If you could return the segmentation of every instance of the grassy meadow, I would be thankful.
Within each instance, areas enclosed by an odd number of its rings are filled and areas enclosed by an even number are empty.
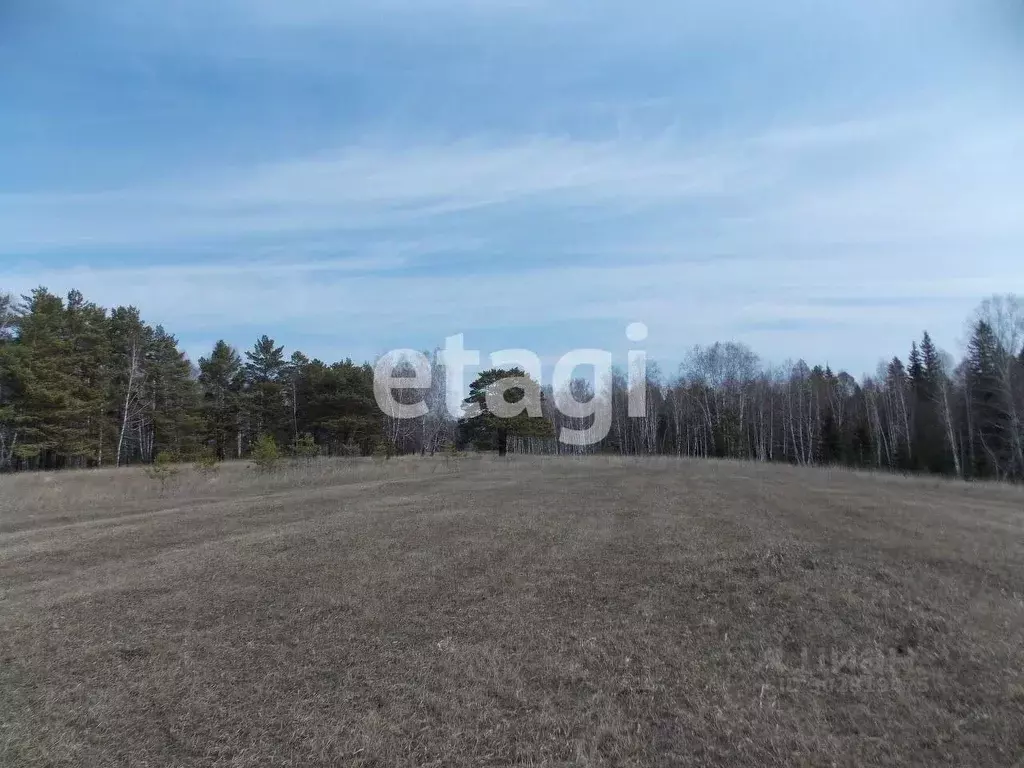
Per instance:
[[[461,459],[319,460],[261,473],[241,462],[207,473],[188,467],[162,481],[139,469],[0,476],[0,766],[671,766],[1020,765],[1024,754],[1024,491],[1014,487],[732,462],[602,458],[573,459],[475,456]]]

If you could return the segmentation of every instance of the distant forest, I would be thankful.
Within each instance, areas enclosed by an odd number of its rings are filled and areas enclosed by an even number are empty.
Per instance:
[[[133,306],[104,310],[75,290],[62,298],[41,288],[20,299],[0,294],[0,470],[114,466],[152,462],[160,454],[184,460],[207,453],[221,459],[246,457],[259,437],[271,436],[284,451],[311,446],[324,455],[427,453],[471,442],[481,448],[495,447],[495,438],[476,421],[451,419],[444,401],[443,373],[434,354],[434,386],[422,394],[430,413],[416,420],[394,420],[381,413],[373,396],[373,366],[348,360],[328,364],[296,352],[289,355],[265,335],[242,354],[221,340],[193,366],[164,327],[147,325]],[[969,324],[969,341],[962,361],[938,351],[927,332],[910,346],[906,359],[894,358],[863,380],[804,361],[768,368],[743,344],[719,343],[690,350],[676,375],[667,377],[651,365],[647,378],[646,416],[627,418],[628,379],[618,370],[598,396],[611,398],[612,429],[603,443],[583,449],[562,445],[550,437],[563,425],[580,426],[557,412],[548,389],[543,412],[551,428],[518,430],[514,422],[502,439],[514,451],[656,454],[859,467],[1016,481],[1024,478],[1024,303],[1010,295],[985,300]],[[582,380],[570,384],[578,399],[594,396],[592,385]]]

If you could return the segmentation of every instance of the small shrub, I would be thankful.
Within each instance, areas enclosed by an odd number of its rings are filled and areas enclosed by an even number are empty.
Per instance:
[[[172,481],[175,480],[180,472],[180,468],[176,462],[176,458],[173,454],[166,452],[160,452],[155,458],[153,464],[146,467],[146,473],[149,478],[159,483],[161,495],[165,492]]]
[[[209,447],[204,447],[198,451],[195,458],[194,467],[200,474],[207,475],[215,474],[219,468],[218,458],[215,452]]]
[[[393,454],[393,448],[391,442],[385,439],[382,439],[376,443],[372,456],[375,462],[382,462],[390,459]]]
[[[465,457],[466,453],[459,450],[458,446],[455,442],[451,442],[445,447],[444,454],[445,466],[449,469],[458,469],[461,459]]]
[[[257,471],[264,472],[271,472],[276,468],[280,459],[280,451],[273,437],[269,435],[262,435],[257,440],[252,447],[251,456],[252,461]]]
[[[359,444],[351,440],[341,445],[338,451],[338,455],[345,457],[359,457],[363,455],[363,450]]]
[[[293,448],[293,455],[297,458],[303,459],[308,463],[318,456],[320,451],[312,435],[307,433],[299,437]]]

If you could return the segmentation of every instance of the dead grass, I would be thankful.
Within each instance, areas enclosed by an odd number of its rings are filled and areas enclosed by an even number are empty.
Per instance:
[[[1024,755],[1024,495],[1018,489],[726,462],[470,458],[454,469],[437,460],[317,462],[262,476],[235,464],[210,477],[186,471],[163,493],[139,471],[0,477],[0,764],[14,766],[941,765],[1015,765]]]

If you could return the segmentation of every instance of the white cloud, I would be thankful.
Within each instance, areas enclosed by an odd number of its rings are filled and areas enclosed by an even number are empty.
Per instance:
[[[152,322],[161,322],[174,332],[207,335],[214,329],[250,328],[252,336],[270,327],[314,330],[321,335],[336,333],[339,355],[429,333],[435,343],[452,333],[478,334],[487,329],[512,331],[542,323],[550,329],[570,323],[583,328],[640,320],[652,327],[651,348],[658,356],[677,354],[693,343],[725,338],[747,339],[760,351],[777,360],[790,356],[832,354],[833,360],[873,367],[862,359],[868,348],[872,357],[896,339],[917,337],[923,323],[954,324],[936,335],[947,345],[977,297],[1008,289],[1008,281],[998,277],[922,279],[908,268],[890,274],[864,269],[854,262],[828,262],[812,265],[783,261],[772,265],[770,275],[756,258],[731,263],[624,265],[536,268],[516,273],[413,277],[401,273],[353,275],[340,268],[283,270],[279,265],[253,265],[236,272],[192,266],[159,269],[53,270],[22,276],[10,287],[24,291],[41,281],[55,291],[75,287],[101,304],[136,303]],[[558,338],[536,330],[523,332],[523,344],[543,353],[558,353]],[[817,324],[827,325],[832,346],[816,349],[807,340]],[[780,324],[802,325],[799,348],[776,327]],[[923,296],[943,311],[926,318],[913,300]],[[592,345],[611,343],[596,330]]]
[[[775,219],[784,227],[815,231],[845,223],[841,230],[880,231],[864,227],[864,215],[886,228],[886,238],[910,215],[916,231],[929,228],[941,235],[956,221],[977,221],[979,228],[1013,229],[1017,166],[997,151],[1006,147],[982,131],[942,143],[921,116],[774,129],[748,138],[700,144],[684,143],[671,137],[626,136],[602,142],[538,136],[508,141],[473,140],[412,146],[356,144],[314,156],[233,171],[203,172],[189,178],[130,189],[69,194],[0,195],[0,248],[8,252],[114,245],[139,247],[296,233],[309,238],[324,232],[364,232],[372,229],[413,226],[438,217],[513,206],[560,211],[588,211],[595,220],[676,207],[664,216],[663,227],[698,206],[719,205],[711,214],[734,228],[747,221],[770,230]],[[901,153],[879,165],[872,152]],[[858,168],[858,152],[877,167]],[[815,164],[841,164],[824,173]],[[630,240],[642,233],[628,230]]]
[[[62,195],[0,195],[0,247],[9,251],[111,244],[146,245],[218,237],[233,237],[322,230],[356,230],[413,223],[426,217],[522,202],[565,204],[643,204],[725,194],[737,184],[748,188],[758,181],[737,157],[708,155],[635,141],[577,142],[561,139],[535,138],[498,145],[469,142],[411,148],[356,146],[312,158],[266,165],[222,177],[209,177],[136,189]]]
[[[1018,256],[1024,233],[1020,140],[1013,121],[938,122],[925,115],[773,129],[750,137],[701,145],[625,136],[604,142],[538,137],[517,141],[468,141],[392,148],[369,144],[349,146],[312,157],[125,190],[69,195],[8,195],[0,199],[0,244],[9,253],[35,248],[61,257],[61,268],[20,268],[9,262],[0,284],[21,292],[43,283],[55,291],[76,287],[101,304],[135,303],[154,321],[176,332],[207,335],[226,324],[260,330],[271,327],[341,328],[364,339],[392,339],[429,330],[439,342],[446,334],[480,328],[643,321],[652,327],[652,346],[667,338],[677,352],[690,344],[731,336],[748,339],[771,358],[828,353],[827,339],[858,365],[896,339],[917,337],[925,323],[942,339],[935,322],[949,324],[947,346],[973,302],[992,291],[1024,290],[1024,268]],[[271,258],[99,269],[67,266],[69,252],[87,243],[140,249],[187,247],[243,255],[248,239],[272,237]],[[516,271],[512,262],[464,274],[449,262],[456,252],[487,264],[490,255],[524,245],[534,248],[527,267]],[[930,297],[944,308],[941,319],[923,318],[917,305],[890,300]],[[830,323],[829,335],[800,332],[798,349],[783,325]],[[545,221],[558,223],[563,232],[536,230]],[[520,228],[530,231],[527,241],[515,239]]]

